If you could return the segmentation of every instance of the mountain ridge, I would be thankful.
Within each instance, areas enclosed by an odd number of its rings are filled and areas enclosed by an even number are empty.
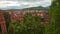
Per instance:
[[[45,7],[40,6],[36,7],[32,7],[24,8],[13,6],[12,7],[8,7],[8,9],[6,8],[0,10],[13,10],[11,9],[16,10],[42,10],[40,9],[44,10],[42,9],[48,10],[50,7],[51,6]]]

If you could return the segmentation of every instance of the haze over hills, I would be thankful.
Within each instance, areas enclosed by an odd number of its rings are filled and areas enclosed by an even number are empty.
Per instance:
[[[0,9],[5,10],[11,10],[12,9],[17,10],[21,10],[27,8],[31,9],[29,8],[35,9],[33,8],[38,9],[39,9],[42,8],[40,7],[46,8],[51,5],[51,0],[27,0],[29,1],[25,0],[24,1],[22,0],[9,0],[11,1],[5,0],[0,0]],[[40,8],[38,8],[39,6]]]
[[[46,7],[39,6],[37,7],[33,7],[22,9],[24,10],[28,10],[26,9],[31,10],[41,10],[45,9],[46,10],[50,9],[50,6]]]
[[[36,7],[30,7],[24,8],[15,6],[12,6],[4,8],[0,9],[2,10],[12,10],[10,9],[17,10],[28,10],[26,9],[33,10],[38,10],[43,9],[41,10],[45,9],[48,10],[50,7],[51,6],[45,7],[40,6]]]

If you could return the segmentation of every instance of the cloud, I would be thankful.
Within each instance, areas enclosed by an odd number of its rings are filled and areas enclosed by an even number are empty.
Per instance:
[[[17,2],[11,1],[0,1],[0,8],[3,8],[9,6],[18,6],[21,5]]]
[[[43,6],[44,7],[52,5],[51,4],[51,0],[23,0],[25,1],[19,0],[7,0],[9,1],[5,0],[3,1],[1,0],[0,1],[0,9],[5,8],[11,6],[9,7],[14,6],[15,6],[19,8],[25,8],[30,7]]]

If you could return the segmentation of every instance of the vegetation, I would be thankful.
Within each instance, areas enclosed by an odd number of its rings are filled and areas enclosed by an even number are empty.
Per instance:
[[[48,23],[44,25],[45,24],[41,24],[41,16],[36,16],[38,15],[32,16],[32,14],[28,13],[27,13],[23,15],[24,17],[24,21],[22,25],[21,23],[18,19],[16,22],[11,22],[10,17],[10,15],[6,12],[4,12],[5,22],[6,20],[8,34],[60,34],[60,3],[59,5],[60,1],[58,0],[53,0],[53,1],[50,7],[49,13],[51,17],[51,19]],[[32,7],[34,8],[27,8],[23,10],[30,9],[31,10],[35,9],[36,11],[36,9],[40,10],[40,8],[43,9],[40,7],[34,7],[36,8]]]
[[[60,17],[59,19],[60,15],[60,3],[59,5],[60,1],[58,0],[53,0],[50,10],[50,12],[49,12],[51,16],[51,21],[46,25],[45,30],[46,34],[60,34]]]
[[[43,34],[44,30],[44,25],[43,27],[40,23],[41,17],[37,16],[33,16],[30,14],[25,14],[24,17],[24,24],[22,25],[20,21],[17,21],[13,23],[13,22],[9,24],[8,30],[8,34],[14,34],[12,33],[17,34]]]

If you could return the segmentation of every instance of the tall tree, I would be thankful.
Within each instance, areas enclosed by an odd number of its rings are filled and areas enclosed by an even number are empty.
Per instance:
[[[53,29],[52,34],[60,34],[60,28],[59,30],[60,26],[60,3],[59,5],[60,1],[60,0],[53,0],[51,6],[50,13],[51,17],[51,21],[52,25],[50,26],[54,26],[51,28]]]
[[[60,30],[59,32],[60,28],[60,3],[59,5],[60,1],[60,0],[56,0],[55,2],[55,6],[53,10],[55,11],[51,11],[55,14],[51,14],[55,24],[55,33],[53,34],[60,34]]]
[[[60,0],[53,0],[51,6],[50,11],[51,19],[51,23],[50,21],[49,26],[47,23],[46,28],[47,32],[46,30],[47,34],[60,34],[60,30],[59,32],[60,28],[60,3],[59,5],[60,1]],[[48,27],[50,28],[47,28]]]

